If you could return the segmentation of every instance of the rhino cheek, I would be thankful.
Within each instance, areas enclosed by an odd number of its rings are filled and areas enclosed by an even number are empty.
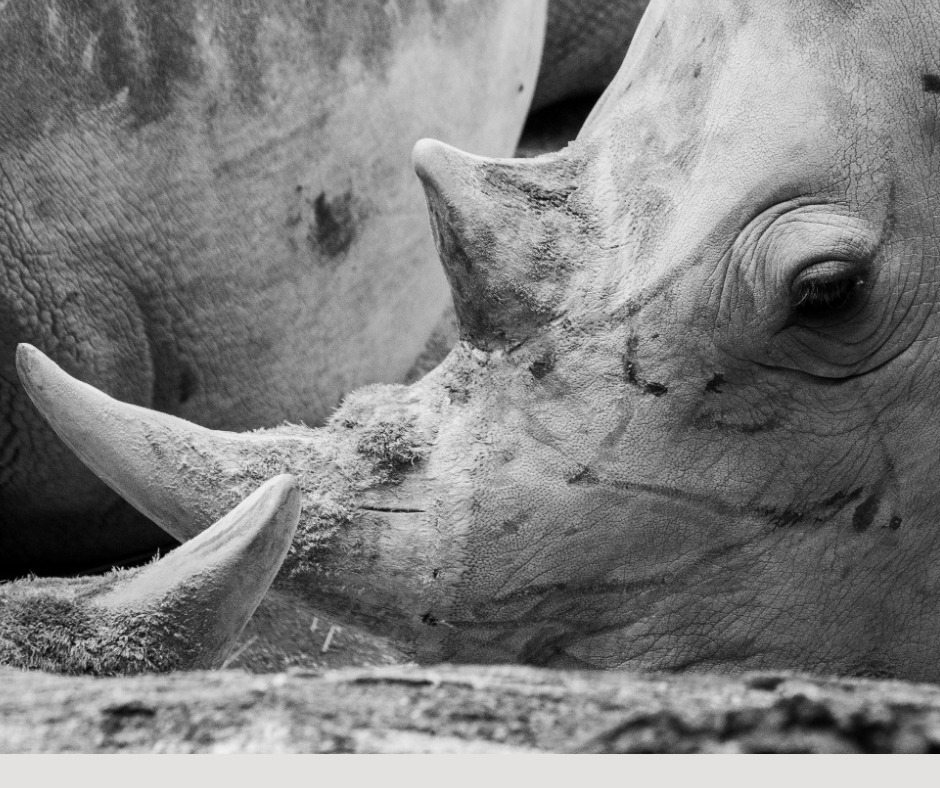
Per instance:
[[[547,665],[566,653],[574,655],[578,643],[605,632],[630,632],[691,587],[715,585],[723,563],[747,548],[754,532],[754,521],[728,509],[666,490],[657,493],[608,487],[588,473],[569,473],[570,481],[533,474],[525,505],[512,508],[498,492],[476,501],[476,520],[468,544],[469,567],[455,607],[454,620],[460,629],[460,659],[515,659]],[[633,644],[619,653],[641,656],[649,645],[636,636]],[[585,657],[582,648],[581,664],[599,667],[613,666]],[[656,667],[654,658],[645,667]]]
[[[457,629],[446,645],[448,658],[482,662],[513,660],[560,667],[625,668],[637,670],[717,669],[726,670],[789,668],[834,672],[895,671],[913,650],[899,623],[917,607],[906,580],[887,591],[863,580],[887,569],[895,576],[922,576],[927,570],[921,556],[889,529],[874,528],[860,534],[851,523],[856,506],[847,506],[845,516],[831,524],[774,524],[766,515],[666,490],[656,492],[611,490],[581,479],[576,493],[565,496],[545,492],[530,498],[528,510],[507,520],[498,506],[481,506],[468,547],[469,565],[450,620]]]
[[[897,623],[923,603],[927,568],[914,535],[902,534],[893,494],[876,495],[879,483],[807,503],[805,514],[785,509],[797,485],[807,485],[807,479],[774,479],[779,506],[755,502],[753,491],[721,483],[721,451],[703,452],[699,461],[712,468],[713,483],[696,490],[681,488],[695,477],[677,472],[677,466],[695,468],[695,456],[666,451],[635,457],[643,437],[632,430],[615,454],[597,455],[598,463],[578,462],[578,438],[556,446],[545,431],[527,440],[511,413],[501,413],[490,401],[486,419],[466,417],[443,431],[434,455],[455,483],[445,490],[450,539],[461,544],[446,609],[440,615],[449,624],[441,657],[463,661],[522,661],[539,664],[656,670],[704,667],[730,669],[796,667],[812,670],[871,672],[900,664],[911,647]],[[724,449],[734,451],[734,441],[762,442],[748,432],[729,431]],[[888,593],[863,578],[883,576],[886,569],[897,581]],[[766,487],[768,468],[757,453],[753,485]],[[653,428],[647,411],[637,422]],[[654,454],[662,468],[648,467]],[[490,432],[479,430],[488,420]]]

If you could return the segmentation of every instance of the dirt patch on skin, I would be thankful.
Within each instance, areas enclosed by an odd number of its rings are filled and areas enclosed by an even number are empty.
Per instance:
[[[310,203],[314,218],[308,229],[307,241],[312,251],[321,250],[327,258],[338,258],[347,252],[357,237],[359,228],[365,218],[366,212],[362,204],[351,192],[349,191],[329,198],[323,191]]]
[[[357,446],[359,453],[373,459],[378,468],[392,472],[403,470],[414,465],[425,457],[426,449],[418,444],[414,429],[414,423],[379,422],[362,431]]]

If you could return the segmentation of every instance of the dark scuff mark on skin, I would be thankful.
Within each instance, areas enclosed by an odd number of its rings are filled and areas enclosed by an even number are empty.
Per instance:
[[[721,393],[721,387],[725,382],[725,378],[723,374],[716,372],[706,385],[704,390],[709,393]]]
[[[567,478],[567,484],[572,485],[594,485],[599,483],[599,476],[589,466],[581,465],[578,470]]]
[[[624,378],[627,383],[640,390],[645,394],[657,397],[665,395],[669,391],[666,386],[657,382],[644,379],[641,375],[639,365],[633,358],[637,352],[640,339],[636,336],[632,336],[627,342],[626,349],[623,360]]]
[[[635,362],[628,359],[624,363],[624,376],[627,383],[639,389],[645,394],[657,397],[665,395],[668,391],[668,387],[655,381],[648,381],[640,377],[638,373],[638,368]]]
[[[850,491],[840,491],[825,499],[815,502],[803,510],[787,509],[779,510],[772,507],[766,507],[758,509],[758,513],[768,518],[775,528],[792,526],[812,518],[813,524],[822,524],[830,522],[849,504],[860,497],[864,489],[860,487]],[[864,502],[855,511],[862,507]]]
[[[529,371],[536,380],[541,380],[554,369],[554,359],[550,353],[531,363],[529,367]]]
[[[787,508],[782,510],[771,510],[767,512],[774,527],[787,527],[801,522],[804,518],[803,514],[795,510]]]
[[[351,192],[346,192],[330,199],[323,191],[312,201],[308,201],[314,213],[314,222],[309,225],[307,239],[312,251],[320,250],[333,259],[348,251],[358,234],[359,218],[355,198]]]
[[[632,420],[633,414],[631,413],[623,416],[617,425],[605,435],[600,444],[601,449],[605,451],[619,446]]]
[[[817,505],[818,508],[844,507],[848,503],[858,498],[862,493],[864,488],[860,487],[848,492],[842,491],[838,492],[827,498],[820,501]]]
[[[443,385],[447,393],[449,403],[453,405],[463,405],[469,402],[470,396],[469,391],[466,386],[457,385],[453,383],[448,382]]]
[[[781,425],[780,419],[773,415],[763,421],[748,423],[737,423],[725,421],[713,414],[706,413],[696,416],[692,423],[693,428],[705,431],[712,430],[718,430],[734,432],[749,435],[772,431]]]
[[[933,93],[940,93],[940,75],[927,73],[922,75],[922,84],[924,92]]]
[[[878,510],[880,502],[880,493],[876,492],[869,496],[857,506],[853,515],[852,526],[855,531],[861,533],[867,530],[873,522]]]

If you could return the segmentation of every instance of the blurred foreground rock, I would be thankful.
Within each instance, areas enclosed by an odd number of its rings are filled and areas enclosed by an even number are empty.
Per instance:
[[[111,679],[76,678],[0,670],[0,752],[513,752],[940,752],[940,687],[881,681],[829,679],[783,674],[648,676],[617,673],[564,672],[520,667],[404,667],[264,675],[227,671]]]

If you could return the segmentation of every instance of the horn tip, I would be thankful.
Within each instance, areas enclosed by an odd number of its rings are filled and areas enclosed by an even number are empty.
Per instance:
[[[70,376],[55,362],[44,353],[34,346],[27,343],[19,343],[16,350],[15,359],[17,374],[24,389],[43,414],[48,416],[44,407],[45,391],[50,387],[71,380]]]
[[[301,496],[300,484],[298,479],[295,475],[285,473],[272,478],[260,487],[257,492],[258,497],[266,498],[270,511],[275,513],[278,520],[287,523],[294,523],[285,529],[292,533],[300,514]]]
[[[435,161],[439,160],[442,150],[447,147],[438,140],[427,138],[422,138],[415,143],[412,152],[412,165],[417,175],[422,181],[427,182],[431,177]]]
[[[412,165],[420,180],[427,185],[434,184],[442,174],[459,170],[462,164],[479,161],[481,157],[470,154],[452,146],[432,138],[421,138],[414,146],[412,153]]]
[[[49,361],[48,357],[31,344],[25,343],[18,343],[16,350],[15,358],[17,371],[19,376],[24,383],[33,378],[34,373],[34,369],[44,361]]]

